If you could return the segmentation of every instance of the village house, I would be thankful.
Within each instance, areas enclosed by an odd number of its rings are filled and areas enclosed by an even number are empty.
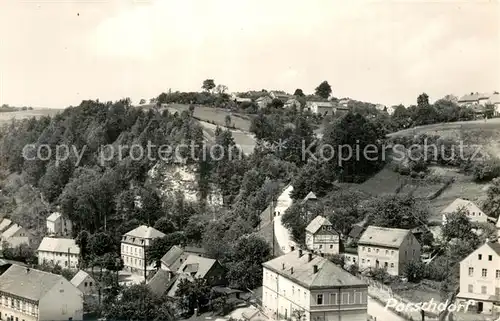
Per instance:
[[[442,225],[446,225],[447,215],[458,212],[460,211],[464,213],[471,222],[482,223],[487,222],[488,216],[477,206],[472,202],[468,200],[457,198],[441,212],[442,214]]]
[[[155,270],[155,264],[153,263],[147,266],[146,250],[151,244],[154,239],[163,237],[166,235],[152,227],[144,225],[142,225],[123,235],[121,243],[121,257],[123,261],[125,270],[139,274],[146,274],[151,271]]]
[[[277,320],[294,318],[297,313],[302,315],[302,320],[306,321],[321,320],[340,320],[367,321],[367,315],[368,285],[364,282],[323,257],[312,253],[303,251],[299,249],[263,263],[263,274],[262,305],[265,313],[271,318]]]
[[[226,285],[225,271],[221,264],[216,260],[194,255],[189,255],[184,261],[178,269],[175,281],[168,290],[168,297],[176,297],[176,292],[182,279],[193,280],[197,278],[201,278],[206,280],[209,286],[221,286]]]
[[[77,274],[72,278],[70,282],[83,293],[84,296],[90,296],[98,294],[97,285],[96,281],[86,272],[82,270],[79,270]]]
[[[284,108],[290,109],[295,107],[298,111],[300,109],[301,105],[301,103],[295,98],[291,98],[287,100],[284,105]]]
[[[485,104],[488,100],[490,96],[491,95],[484,93],[472,92],[469,94],[465,95],[458,99],[458,105],[461,106],[466,107],[470,107]]]
[[[457,296],[457,301],[461,302],[465,302],[472,299],[474,302],[471,308],[479,313],[492,314],[495,308],[500,310],[500,243],[485,243],[460,262],[460,291]]]
[[[301,202],[302,205],[311,204],[313,204],[317,202],[317,197],[312,191],[308,193]]]
[[[305,242],[307,249],[318,252],[331,255],[339,253],[339,246],[340,240],[338,232],[334,230],[333,226],[330,221],[326,218],[322,216],[316,216],[309,224],[306,228]]]
[[[53,266],[58,265],[63,268],[76,269],[78,266],[79,261],[80,249],[73,239],[60,238],[44,237],[37,250],[38,258],[38,264],[41,265],[45,264]]]
[[[81,291],[74,286],[62,276],[16,265],[11,265],[0,277],[0,320],[31,321],[39,321],[51,320],[55,321],[78,320],[83,320],[83,300]]]
[[[256,102],[260,110],[261,109],[265,108],[272,102],[272,98],[270,96],[266,95],[261,97],[260,96],[257,100],[256,98]]]
[[[290,95],[282,91],[273,91],[269,92],[269,94],[272,99],[278,99],[282,101],[284,103],[285,103],[290,99],[295,97],[292,95]]]
[[[487,103],[493,105],[494,107],[494,116],[500,116],[500,94],[497,92],[496,92],[490,96]]]
[[[334,105],[335,104],[330,101],[307,101],[306,103],[306,107],[311,113],[320,115],[324,116],[328,115],[332,115],[335,113],[335,109]]]
[[[72,222],[68,219],[64,217],[61,213],[57,212],[53,212],[46,220],[47,233],[52,236],[71,237],[72,229]]]
[[[414,261],[420,260],[421,247],[418,241],[410,230],[403,229],[376,227],[378,226],[369,226],[362,235],[358,242],[359,267],[361,271],[373,268],[384,268],[388,274],[396,276],[402,274],[407,263]]]
[[[22,244],[27,244],[27,245],[31,244],[32,240],[32,234],[21,226],[17,224],[12,224],[1,234],[0,239],[0,249],[2,249],[3,243],[6,242],[8,246],[13,248],[18,246]]]
[[[175,275],[179,268],[189,255],[189,254],[184,251],[185,250],[179,246],[173,245],[161,259],[161,269],[167,272],[168,280],[172,279]]]

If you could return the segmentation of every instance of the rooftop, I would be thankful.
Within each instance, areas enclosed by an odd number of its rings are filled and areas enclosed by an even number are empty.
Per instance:
[[[500,255],[500,243],[494,242],[496,243],[489,242],[487,243],[486,243],[489,247],[497,253],[497,255]]]
[[[174,245],[167,252],[161,259],[162,263],[169,267],[173,264],[183,255],[184,251],[180,246]]]
[[[76,275],[72,278],[70,282],[76,287],[77,287],[88,277],[90,277],[90,275],[86,272],[82,270],[79,270]]]
[[[389,247],[394,248],[399,248],[402,243],[406,237],[411,231],[406,229],[386,228],[374,226],[368,226],[358,242],[359,245],[362,244],[381,246]]]
[[[24,228],[17,224],[12,224],[6,231],[2,233],[2,237],[5,239],[7,239],[13,236],[19,231],[23,229]]]
[[[309,289],[331,288],[344,287],[367,287],[367,284],[360,279],[341,268],[324,257],[318,256],[308,252],[303,251],[301,256],[299,256],[301,250],[296,250],[264,263],[262,266]],[[318,272],[314,273],[315,265]],[[311,260],[308,259],[311,254]]]
[[[195,278],[204,278],[212,268],[217,262],[216,260],[202,257],[195,255],[189,255],[179,268],[177,271],[177,279],[169,290],[169,295],[174,297],[178,287],[181,280],[186,278],[191,280]]]
[[[474,203],[468,200],[457,198],[449,205],[443,210],[442,209],[442,213],[446,213],[447,214],[459,211],[459,210],[464,209],[470,212],[470,211],[475,212],[482,212]]]
[[[159,269],[149,281],[147,285],[150,288],[151,292],[152,292],[159,296],[163,295],[168,289],[169,283],[170,283],[169,272],[165,271],[166,270]]]
[[[48,215],[47,221],[55,221],[61,217],[61,214],[58,212],[53,212],[49,217]]]
[[[0,232],[2,232],[8,228],[12,222],[10,219],[4,218],[0,223]]]
[[[319,231],[322,226],[332,226],[331,222],[326,218],[320,215],[318,215],[312,220],[306,228],[306,231],[311,233],[314,234]]]
[[[39,301],[49,291],[57,284],[66,280],[62,276],[34,269],[30,269],[16,265],[11,265],[0,277],[0,292],[4,292],[23,298],[35,301]]]
[[[165,236],[165,234],[152,227],[144,225],[142,225],[126,233],[125,236],[135,237],[136,238],[149,239],[160,238]]]
[[[302,201],[302,205],[303,204],[308,201],[311,200],[317,200],[317,198],[315,194],[311,191],[311,193],[310,191]]]
[[[64,253],[79,254],[80,250],[74,239],[70,239],[64,238],[60,238],[44,237],[38,248],[38,251]]]

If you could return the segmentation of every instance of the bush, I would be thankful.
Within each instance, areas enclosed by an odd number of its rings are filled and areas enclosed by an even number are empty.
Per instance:
[[[425,276],[425,265],[423,262],[417,261],[410,261],[405,267],[404,274],[407,278],[409,282],[413,282],[414,283],[418,282],[424,278]]]
[[[472,173],[473,177],[476,182],[485,182],[490,181],[500,176],[500,160],[496,159],[492,159],[484,161],[479,161],[475,162],[472,166]]]

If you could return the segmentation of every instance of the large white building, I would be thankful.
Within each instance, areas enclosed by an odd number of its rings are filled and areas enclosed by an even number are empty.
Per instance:
[[[483,223],[487,222],[488,216],[476,205],[472,202],[468,200],[457,198],[442,211],[442,225],[446,224],[447,219],[447,215],[454,213],[461,212],[466,215],[468,219],[472,222]]]
[[[474,301],[473,308],[478,312],[483,312],[490,315],[495,309],[500,311],[500,243],[485,243],[460,262],[460,291],[457,297],[458,302],[472,300]]]
[[[122,236],[121,247],[121,255],[125,269],[131,272],[142,274],[148,271],[153,271],[155,268],[155,262],[147,266],[147,259],[145,256],[146,250],[151,244],[154,239],[163,237],[166,235],[152,227],[144,225],[141,225]]]
[[[44,237],[37,250],[38,256],[38,264],[58,265],[63,268],[76,269],[78,266],[80,252],[80,248],[76,245],[75,240],[71,239],[58,238]]]
[[[79,320],[83,320],[83,296],[81,291],[75,287],[62,276],[16,265],[11,265],[0,277],[0,320],[28,321],[39,321],[51,320],[56,321]]]
[[[323,320],[367,321],[367,295],[368,285],[364,282],[323,257],[299,250],[294,250],[284,255],[264,263],[263,264],[263,307],[265,312],[270,318],[278,320],[296,318],[296,314],[301,314],[303,321]]]
[[[404,229],[386,228],[374,226],[369,226],[362,235],[358,242],[358,263],[361,271],[372,268],[382,268],[386,270],[388,274],[396,276],[402,274],[407,263],[414,261],[420,260],[421,247],[418,241],[411,231]]]
[[[328,219],[324,217],[319,215],[310,222],[310,223],[306,228],[305,242],[308,249],[331,255],[339,253],[339,240],[340,240],[338,232],[335,231],[332,224]]]
[[[58,212],[53,212],[46,220],[47,233],[52,236],[59,236],[70,237],[72,232],[72,223],[69,219],[65,218],[62,214]]]

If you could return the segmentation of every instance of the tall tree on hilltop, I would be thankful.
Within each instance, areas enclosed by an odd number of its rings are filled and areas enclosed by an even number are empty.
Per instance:
[[[297,88],[294,93],[294,96],[300,97],[304,97],[305,95],[302,89],[298,88]]]
[[[331,87],[327,81],[323,81],[319,86],[315,88],[315,93],[316,95],[325,99],[326,99],[330,96],[332,92],[332,88]]]
[[[210,92],[216,87],[215,83],[213,79],[207,79],[203,81],[202,88],[203,89],[208,92]]]

